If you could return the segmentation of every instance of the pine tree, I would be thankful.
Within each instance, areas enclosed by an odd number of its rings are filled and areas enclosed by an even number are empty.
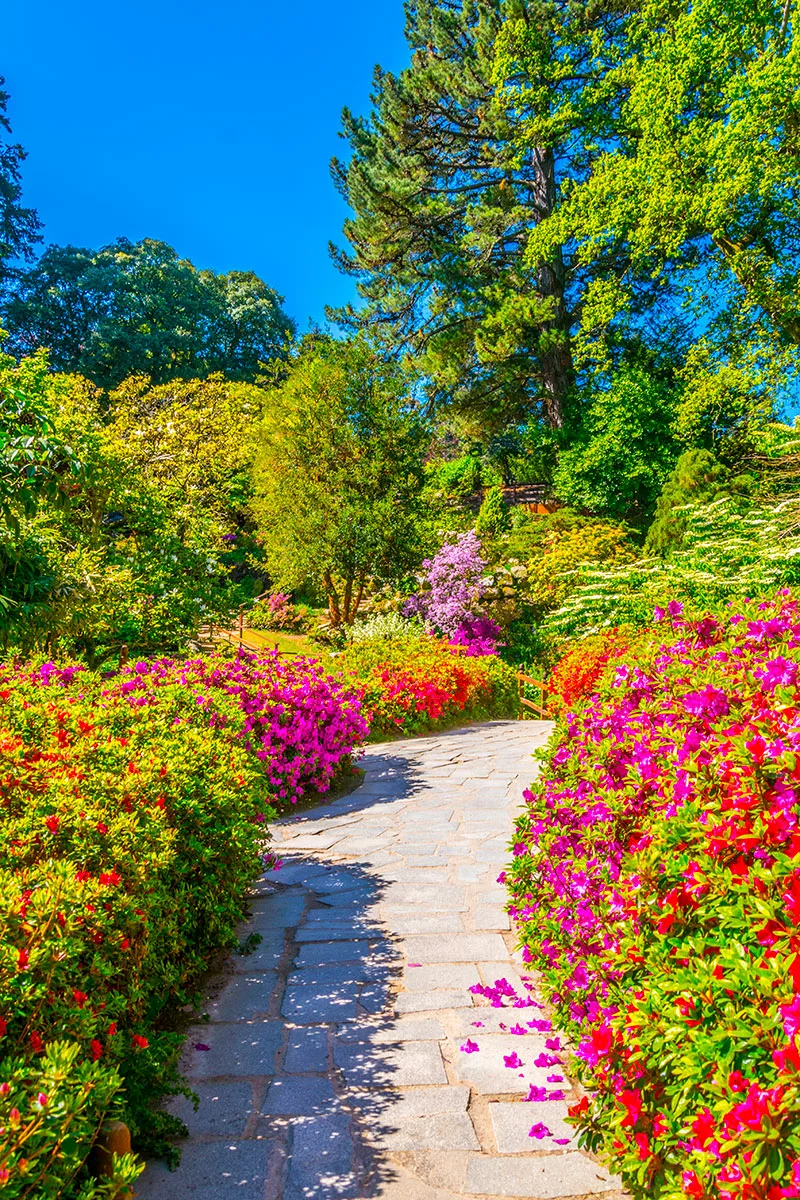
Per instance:
[[[449,403],[486,431],[538,416],[553,428],[562,425],[574,378],[569,332],[576,319],[574,273],[580,265],[568,263],[560,246],[533,263],[524,254],[531,229],[552,215],[558,201],[559,176],[584,171],[585,137],[569,113],[574,109],[596,140],[597,132],[571,94],[584,91],[601,63],[597,45],[613,44],[623,17],[605,14],[603,4],[577,5],[565,0],[413,0],[407,4],[407,38],[413,54],[411,66],[398,76],[376,70],[370,118],[343,113],[343,134],[352,149],[349,162],[333,160],[334,179],[355,214],[345,223],[348,250],[332,248],[337,265],[356,279],[364,305],[330,314],[352,327],[369,327],[396,353],[414,356],[433,403]],[[497,92],[496,42],[507,19],[536,31],[539,77],[524,95],[524,113]],[[521,144],[520,129],[529,123],[531,106],[540,114],[542,138]],[[595,114],[614,111],[607,98]]]
[[[42,225],[35,211],[22,205],[21,165],[27,155],[22,146],[11,142],[11,127],[7,114],[9,95],[4,89],[4,79],[0,75],[0,291],[15,274],[15,261],[33,259],[33,246],[41,240],[40,230]]]

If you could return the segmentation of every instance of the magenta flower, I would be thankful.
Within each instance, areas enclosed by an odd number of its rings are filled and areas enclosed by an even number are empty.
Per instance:
[[[468,1039],[465,1043],[461,1045],[460,1050],[465,1053],[470,1054],[479,1051],[480,1048],[478,1044],[470,1039]]]
[[[543,1139],[545,1137],[552,1137],[551,1131],[549,1129],[543,1122],[538,1122],[531,1127],[528,1137],[539,1139]]]
[[[511,1055],[504,1055],[504,1063],[506,1068],[513,1069],[521,1067],[524,1064],[515,1051]]]

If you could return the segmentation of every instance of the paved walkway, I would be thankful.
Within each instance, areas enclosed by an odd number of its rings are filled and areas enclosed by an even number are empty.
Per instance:
[[[137,1186],[141,1200],[309,1200],[453,1200],[457,1198],[621,1196],[618,1183],[573,1144],[563,1118],[574,1093],[554,1052],[553,1033],[534,1028],[545,1017],[526,989],[496,876],[506,861],[514,814],[533,772],[530,755],[550,734],[545,722],[494,722],[432,737],[369,747],[363,762],[367,778],[352,795],[279,823],[272,831],[285,866],[259,882],[249,929],[264,939],[252,955],[234,958],[232,973],[208,1008],[208,1022],[191,1030],[184,1066],[201,1102],[197,1112],[183,1099],[172,1106],[191,1129],[177,1173],[153,1163]],[[501,979],[504,1008],[470,988],[480,984],[494,990]],[[564,1099],[527,1100],[530,1087],[564,1092]]]

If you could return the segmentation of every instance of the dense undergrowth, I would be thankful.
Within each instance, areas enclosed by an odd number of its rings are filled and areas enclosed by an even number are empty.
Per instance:
[[[800,1195],[800,833],[797,787],[800,768],[800,610],[785,591],[772,601],[729,606],[721,613],[689,621],[675,601],[623,656],[610,663],[597,691],[582,700],[560,721],[518,827],[508,882],[526,958],[541,969],[546,992],[576,1047],[576,1069],[589,1094],[575,1109],[586,1145],[602,1154],[636,1195],[673,1200],[684,1195],[732,1200],[777,1200]]]
[[[86,1178],[83,1164],[99,1127],[109,1115],[124,1116],[139,1151],[164,1150],[181,1124],[153,1107],[159,1096],[185,1090],[176,1065],[183,1039],[170,1017],[178,1005],[192,1002],[199,978],[219,950],[232,945],[266,847],[266,823],[277,805],[288,804],[309,788],[324,791],[367,732],[357,694],[309,663],[287,663],[274,656],[239,655],[235,661],[144,662],[107,679],[77,667],[0,668],[0,1191],[7,1197],[110,1197],[141,1170],[132,1159],[119,1161],[116,1179],[100,1183]]]

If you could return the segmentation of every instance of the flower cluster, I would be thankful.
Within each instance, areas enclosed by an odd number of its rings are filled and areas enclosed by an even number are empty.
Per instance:
[[[800,613],[791,596],[782,593],[773,602],[732,607],[723,615],[689,621],[675,602],[656,613],[657,623],[622,660],[611,662],[600,687],[581,711],[566,713],[518,826],[508,881],[526,958],[542,970],[544,990],[577,1047],[577,1071],[593,1097],[576,1109],[585,1144],[607,1157],[636,1195],[709,1197],[718,1200],[779,1200],[800,1196]]]
[[[275,630],[301,634],[307,632],[312,622],[310,609],[303,605],[295,605],[288,594],[272,593],[252,607],[248,616],[248,623],[251,628],[262,630]]]
[[[571,644],[556,664],[547,683],[551,698],[550,707],[555,713],[579,704],[590,695],[605,672],[610,661],[623,656],[630,644],[630,636],[622,631],[612,629],[601,634],[597,634]]]
[[[0,667],[0,1191],[11,1196],[37,1194],[35,1180],[47,1177],[47,1195],[59,1195],[72,1183],[105,1116],[121,1113],[136,1131],[138,1147],[163,1151],[181,1124],[152,1104],[161,1095],[184,1088],[175,1068],[183,1037],[162,1021],[163,1008],[191,1002],[198,979],[216,953],[230,945],[245,910],[247,891],[262,862],[274,859],[264,847],[274,802],[293,800],[302,787],[326,788],[338,766],[367,732],[354,689],[323,675],[315,664],[242,654],[235,660],[147,661],[108,678],[74,667]],[[111,1191],[81,1183],[84,1200],[125,1190],[140,1169],[128,1163]]]
[[[112,681],[108,689],[109,695],[125,695],[131,704],[146,707],[158,702],[160,689],[178,684],[190,691],[196,705],[207,713],[212,727],[230,723],[247,748],[262,762],[275,804],[295,803],[308,788],[325,793],[337,771],[368,735],[358,690],[327,674],[316,660],[303,658],[285,659],[274,651],[255,652],[240,650],[234,660],[213,657],[177,662],[169,659],[151,660],[130,666]]]
[[[474,531],[469,531],[444,544],[434,558],[425,560],[423,564],[427,588],[409,599],[404,608],[404,615],[421,617],[430,630],[456,644],[466,646],[473,655],[493,654],[497,650],[501,631],[499,626],[482,613],[483,577],[487,564],[481,553],[481,541]]]
[[[377,738],[403,731],[413,735],[454,718],[479,719],[512,715],[517,708],[515,673],[496,657],[472,656],[431,635],[411,634],[404,638],[354,642],[339,659],[342,668],[362,689],[364,706],[372,737]]]

